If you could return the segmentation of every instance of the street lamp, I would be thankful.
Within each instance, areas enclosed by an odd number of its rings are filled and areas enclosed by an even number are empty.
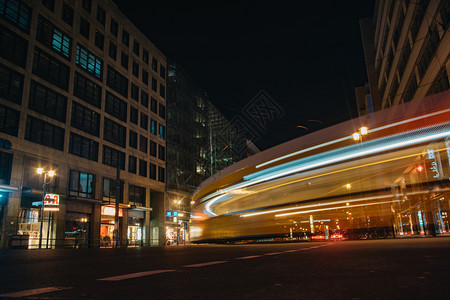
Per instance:
[[[46,184],[50,183],[55,173],[53,170],[48,171],[44,171],[44,169],[43,168],[39,168],[38,167],[37,172],[39,175],[39,179],[43,184],[42,186],[43,190],[42,201],[41,205],[40,218],[40,227],[39,244],[39,248],[40,250],[42,245],[43,225],[43,224],[44,202],[46,194]],[[43,175],[43,178],[40,176]]]
[[[361,141],[362,143],[363,137],[363,136],[367,135],[369,130],[367,127],[364,126],[360,128],[359,131],[352,134],[353,140],[356,142]]]

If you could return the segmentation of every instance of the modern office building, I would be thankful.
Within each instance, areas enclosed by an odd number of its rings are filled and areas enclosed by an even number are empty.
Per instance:
[[[358,110],[361,115],[407,102],[444,91],[449,89],[450,59],[450,36],[449,32],[450,4],[445,0],[423,0],[419,1],[399,0],[376,0],[373,18],[364,19],[360,21],[369,84],[368,89],[357,88],[357,96]]]
[[[185,69],[175,62],[169,60],[168,75],[167,117],[167,190],[166,225],[166,244],[183,244],[189,241],[190,210],[193,191],[199,186],[202,181],[233,163],[233,133],[229,122],[210,101],[206,92],[196,85]]]
[[[166,166],[166,58],[151,42],[118,8],[111,0],[64,0],[0,0],[0,190],[0,248],[19,245],[31,248],[41,246],[46,248],[111,246],[116,241],[121,245],[159,245],[164,242]],[[42,202],[45,187],[46,199]]]

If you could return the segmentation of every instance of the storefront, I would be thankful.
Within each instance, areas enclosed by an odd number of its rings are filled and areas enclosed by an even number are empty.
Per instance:
[[[100,247],[113,247],[114,238],[115,222],[115,207],[111,205],[105,205],[101,207],[101,215],[100,238]],[[120,222],[123,218],[123,210],[121,207],[119,210],[119,214]]]
[[[142,246],[143,240],[143,227],[144,223],[145,213],[144,211],[134,210],[130,209],[128,212],[128,228],[127,232],[128,244],[129,247],[137,247]]]

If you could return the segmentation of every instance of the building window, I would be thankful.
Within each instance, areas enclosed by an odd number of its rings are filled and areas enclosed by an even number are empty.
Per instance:
[[[135,204],[136,205],[144,206],[146,201],[146,188],[144,187],[140,187],[133,185],[130,184],[129,187],[129,202],[131,202]]]
[[[140,53],[140,46],[139,41],[138,43],[135,39],[134,41],[133,46],[133,51],[138,57]]]
[[[0,3],[0,15],[20,29],[28,33],[30,29],[30,24],[32,12],[31,8],[23,2],[18,0],[2,0]]]
[[[139,159],[139,175],[145,177],[147,177],[147,162],[145,160]]]
[[[44,6],[49,9],[49,10],[53,12],[54,10],[55,4],[55,0],[42,0],[41,2],[43,6]]]
[[[158,166],[158,181],[163,182],[165,182],[165,171],[164,167],[162,167]]]
[[[148,108],[148,93],[144,92],[146,91],[141,91],[141,103],[144,107]]]
[[[129,146],[133,148],[137,149],[137,133],[131,130],[129,130]]]
[[[107,179],[108,178],[103,178],[103,201],[110,202],[115,202],[116,196],[117,196],[116,189],[117,184],[115,180]]]
[[[49,82],[67,91],[69,82],[70,70],[68,66],[63,63],[39,48],[35,47],[34,53],[33,66],[33,73],[44,79]]]
[[[73,92],[75,96],[100,109],[102,89],[101,86],[90,80],[84,76],[79,73],[75,71],[74,90]]]
[[[165,139],[165,127],[161,124],[159,124],[159,138],[164,139]]]
[[[157,157],[157,146],[156,142],[152,141],[150,141],[150,155],[154,157]]]
[[[13,155],[12,153],[7,153],[0,151],[0,183],[8,185],[10,184]]]
[[[0,132],[8,134],[14,136],[18,137],[18,132],[20,116],[20,112],[6,106],[0,104]]]
[[[62,10],[62,17],[61,15],[62,20],[68,24],[68,25],[72,26],[73,24],[73,22],[74,10],[69,6],[65,3],[63,3]]]
[[[107,85],[124,97],[128,99],[128,79],[124,76],[122,75],[112,67],[108,65],[107,74],[107,82],[106,80]]]
[[[157,81],[156,79],[152,77],[152,90],[156,92],[157,92]]]
[[[126,128],[123,126],[105,117],[104,120],[104,128],[103,139],[119,146],[125,148],[126,146]]]
[[[148,145],[148,140],[145,136],[141,135],[140,134],[139,149],[140,151],[144,153],[147,153]]]
[[[118,35],[118,22],[115,20],[111,18],[111,24],[110,31],[113,35],[117,37]]]
[[[149,52],[145,49],[143,49],[143,60],[147,65],[149,61]]]
[[[105,145],[103,147],[102,162],[103,164],[116,168],[119,166],[121,170],[125,170],[125,154],[122,152],[112,148]]]
[[[0,56],[21,67],[25,68],[26,64],[28,47],[28,41],[5,27],[0,25]]]
[[[70,61],[71,54],[72,40],[70,36],[66,34],[49,21],[40,15],[39,14],[37,29],[36,39],[43,44]]]
[[[158,69],[157,66],[158,68],[158,63],[157,59],[153,58],[152,59],[152,68],[156,73]]]
[[[127,120],[127,103],[106,90],[105,108],[105,112],[115,117],[124,122],[128,121]]]
[[[28,105],[29,108],[35,111],[59,121],[65,123],[66,119],[67,97],[66,97],[35,81],[31,79],[30,91],[30,95]]]
[[[80,21],[80,26],[79,31],[81,35],[88,39],[89,39],[90,31],[90,23],[84,19],[82,17]]]
[[[129,159],[128,173],[129,172],[135,174],[136,174],[137,168],[137,158],[135,156],[131,156],[130,154]]]
[[[151,179],[156,180],[156,165],[152,163],[150,163],[149,166],[149,178]]]
[[[142,112],[141,111],[140,120],[140,127],[146,130],[148,130],[148,116]]]
[[[142,82],[146,85],[148,85],[149,79],[149,73],[147,71],[143,70],[142,71]]]
[[[161,160],[165,161],[165,147],[161,145],[158,145],[158,158]]]
[[[100,114],[74,101],[73,100],[72,109],[71,126],[95,136],[99,137],[100,119]]]
[[[27,120],[25,134],[25,139],[32,142],[36,143],[53,148],[58,150],[63,151],[64,145],[64,129],[39,119],[35,118],[31,116],[27,116]]]
[[[101,59],[96,56],[91,52],[78,44],[77,47],[76,61],[76,65],[95,77],[100,80],[102,80],[103,62]]]
[[[155,135],[157,134],[157,121],[153,119],[151,119],[150,124],[150,132]]]
[[[71,133],[70,136],[69,153],[97,162],[98,160],[98,148],[99,144],[96,142],[90,139],[74,133]]]
[[[99,49],[103,50],[104,48],[104,35],[100,32],[96,30],[95,35],[95,44]]]
[[[0,97],[15,103],[21,105],[22,101],[22,96],[24,79],[23,75],[7,67],[0,63]]]
[[[136,85],[132,83],[131,84],[131,98],[137,101],[139,101],[139,87]]]
[[[109,55],[112,59],[116,60],[117,56],[117,47],[114,43],[110,42],[109,47]]]
[[[159,116],[163,119],[167,118],[166,117],[166,112],[165,105],[164,105],[160,103],[159,104]]]
[[[99,6],[97,6],[97,20],[100,24],[105,25],[106,17],[106,13],[104,9]]]
[[[160,83],[160,96],[163,98],[165,98],[165,87],[164,85]]]
[[[130,122],[131,122],[137,125],[138,123],[138,110],[135,108],[130,106]]]
[[[95,198],[94,186],[95,188],[95,175],[87,173],[84,173],[79,171],[71,170],[70,173],[69,191],[69,195],[71,195],[86,198]]]
[[[139,64],[137,62],[133,61],[132,68],[132,72],[135,77],[139,77]]]
[[[151,98],[151,104],[150,104],[151,106],[150,107],[152,112],[156,114],[158,113],[158,103],[156,99],[152,97]]]
[[[128,69],[128,55],[126,54],[122,51],[121,54],[121,66],[125,68],[126,69]]]
[[[91,0],[82,0],[82,6],[86,11],[91,12]]]
[[[166,77],[166,71],[165,67],[161,65],[160,68],[160,74],[161,78],[165,79]]]
[[[128,47],[129,45],[129,34],[126,30],[122,30],[122,43]]]

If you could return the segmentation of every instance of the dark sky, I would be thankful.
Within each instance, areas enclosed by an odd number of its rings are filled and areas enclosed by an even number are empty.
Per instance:
[[[141,6],[148,1],[126,0],[115,0],[119,7],[148,37],[166,56],[175,60],[187,70],[197,85],[206,90],[211,100],[222,113],[230,119],[240,114],[243,106],[251,101],[260,90],[264,90],[284,111],[284,116],[267,124],[267,132],[255,138],[255,144],[262,149],[284,142],[307,133],[357,116],[354,92],[354,87],[363,85],[367,80],[359,27],[359,19],[372,16],[374,0],[316,1],[203,1],[199,2],[185,1],[149,1],[146,8]],[[311,118],[324,123],[310,122]],[[297,125],[306,126],[308,130]]]

